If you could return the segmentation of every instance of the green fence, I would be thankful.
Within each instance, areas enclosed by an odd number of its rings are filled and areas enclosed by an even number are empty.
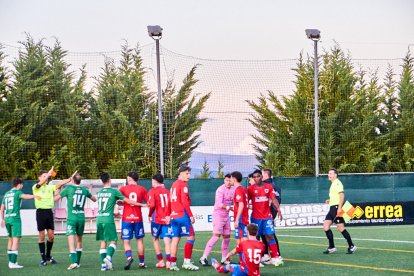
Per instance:
[[[414,173],[400,173],[396,174],[363,174],[341,175],[340,179],[344,185],[345,189],[345,198],[352,202],[377,202],[410,201],[414,200]],[[327,176],[319,177],[276,177],[274,182],[282,188],[282,203],[289,204],[312,203],[319,203],[323,202],[328,198],[329,182]],[[223,179],[190,179],[189,186],[193,206],[210,206],[214,205],[215,191],[223,182]],[[0,182],[0,201],[5,192],[11,188],[10,182]],[[35,181],[25,181],[23,189],[24,193],[31,193],[31,188]],[[34,208],[33,200],[23,201],[22,208],[27,209]],[[147,190],[151,188],[151,179],[143,179],[139,181]],[[171,187],[172,179],[167,179],[166,184],[167,189]],[[247,186],[247,181],[243,179],[243,185]]]

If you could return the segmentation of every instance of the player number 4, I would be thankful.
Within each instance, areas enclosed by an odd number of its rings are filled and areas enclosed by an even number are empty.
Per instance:
[[[173,201],[177,202],[176,188],[174,188],[171,193],[171,201]]]

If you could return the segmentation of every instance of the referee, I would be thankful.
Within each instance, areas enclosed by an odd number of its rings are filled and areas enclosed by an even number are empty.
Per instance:
[[[40,266],[46,266],[48,262],[51,264],[57,264],[56,260],[51,256],[51,251],[53,246],[54,236],[54,218],[52,210],[54,206],[54,192],[59,189],[64,185],[69,182],[70,182],[71,178],[63,180],[59,183],[55,185],[48,185],[48,179],[51,175],[53,171],[53,166],[49,171],[41,170],[38,175],[39,182],[32,186],[33,195],[41,197],[35,200],[36,214],[37,228],[39,232],[39,248],[42,260],[40,262]],[[47,231],[48,239],[45,245],[45,230]]]
[[[357,247],[353,243],[351,237],[349,233],[344,226],[345,222],[342,216],[338,216],[342,211],[342,207],[344,203],[344,190],[342,182],[338,178],[338,173],[335,168],[331,168],[328,172],[328,177],[331,183],[329,193],[329,199],[325,202],[330,205],[330,209],[326,217],[323,225],[323,229],[326,235],[329,242],[329,247],[322,253],[326,254],[330,254],[336,252],[336,249],[334,243],[334,239],[332,230],[330,229],[331,225],[335,222],[338,230],[343,236],[346,240],[348,244],[347,254],[352,254],[356,251]]]

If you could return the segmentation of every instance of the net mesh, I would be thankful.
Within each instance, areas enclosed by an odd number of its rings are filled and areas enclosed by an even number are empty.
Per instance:
[[[223,162],[225,171],[239,170],[246,173],[261,163],[254,156],[257,148],[266,149],[260,146],[252,136],[262,137],[250,121],[256,113],[249,105],[249,101],[260,104],[260,97],[271,106],[268,92],[271,91],[280,100],[291,97],[298,87],[297,81],[298,73],[298,59],[274,60],[212,60],[182,55],[161,47],[161,79],[163,90],[169,85],[178,92],[192,67],[196,66],[195,79],[199,81],[192,87],[191,94],[198,100],[210,93],[209,98],[199,116],[207,120],[195,132],[200,143],[191,159],[191,164],[195,169],[194,174],[201,174],[202,164],[208,162],[214,175],[215,168],[218,161]],[[64,59],[69,65],[68,71],[73,72],[73,79],[77,80],[85,71],[84,91],[96,91],[106,63],[112,63],[117,68],[121,67],[122,51],[94,52],[82,53],[68,51]],[[355,69],[367,72],[365,78],[368,82],[375,73],[381,88],[388,72],[391,67],[394,74],[393,79],[398,83],[402,70],[402,59],[360,59],[351,61]],[[154,164],[148,165],[149,169],[145,173],[147,177],[159,170],[157,130],[158,132],[157,112],[144,106],[147,121],[152,122],[141,126],[142,137],[146,137],[145,146],[145,160],[157,160]],[[145,72],[143,78],[147,91],[151,96],[150,102],[156,101],[157,86],[155,44],[139,45],[139,54],[142,59],[142,67]],[[5,55],[3,66],[7,67],[10,76],[19,57],[19,51],[23,50],[20,46],[4,45],[1,50]],[[309,98],[303,109],[296,111],[304,114],[305,123],[311,127],[314,119],[313,99]],[[177,110],[164,114],[164,122],[174,121]],[[174,139],[177,133],[173,131],[166,131],[164,138],[167,142]],[[297,147],[306,144],[313,146],[313,141],[299,140]],[[128,163],[129,157],[116,155],[114,159],[124,159]],[[104,169],[109,169],[96,164],[95,172]],[[320,129],[321,140],[324,140],[325,130]],[[310,160],[311,156],[304,155],[296,157]],[[172,149],[167,147],[164,154],[168,159],[168,150]],[[122,168],[132,168],[137,164],[133,164]],[[13,172],[20,172],[25,169],[21,168]],[[368,171],[368,168],[361,168],[360,171]],[[103,135],[100,133],[91,133],[91,135]],[[288,159],[288,155],[279,160]],[[96,158],[97,163],[102,162]],[[7,175],[11,172],[3,172]]]

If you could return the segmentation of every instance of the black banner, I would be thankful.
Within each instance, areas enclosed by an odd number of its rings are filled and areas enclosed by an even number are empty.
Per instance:
[[[373,202],[353,203],[351,204],[355,207],[355,211],[351,220],[346,223],[350,226],[365,225],[387,225],[410,224],[414,224],[414,201],[410,201],[408,202]]]

